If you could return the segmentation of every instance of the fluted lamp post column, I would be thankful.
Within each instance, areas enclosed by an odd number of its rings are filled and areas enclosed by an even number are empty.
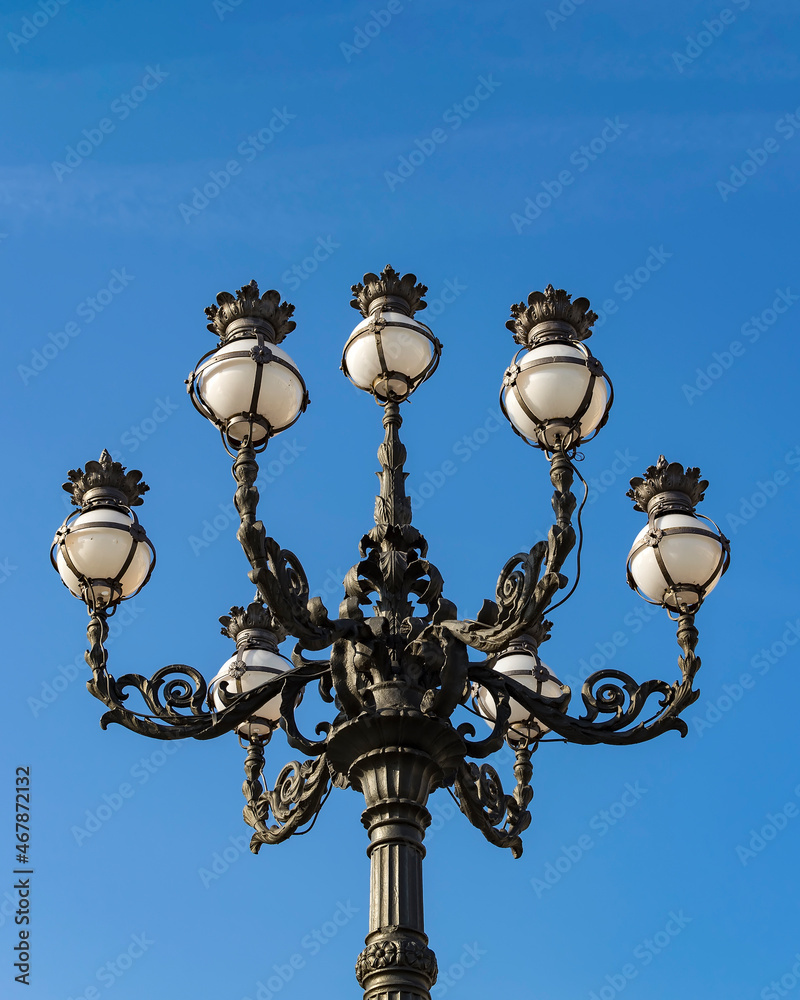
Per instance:
[[[624,745],[649,740],[669,730],[688,732],[680,713],[698,698],[695,614],[728,566],[729,544],[715,524],[694,511],[708,486],[698,472],[661,459],[631,484],[630,496],[649,521],[635,539],[628,561],[628,582],[677,621],[680,678],[639,682],[620,670],[601,670],[587,678],[577,698],[542,660],[538,649],[550,636],[551,614],[572,594],[563,566],[582,534],[581,512],[589,490],[576,465],[576,450],[604,427],[613,399],[610,380],[586,344],[595,318],[587,302],[550,286],[513,307],[509,326],[520,349],[504,377],[500,401],[515,431],[548,460],[555,518],[547,538],[509,559],[500,573],[493,600],[485,600],[475,619],[459,619],[421,534],[413,525],[400,432],[402,403],[437,369],[442,344],[415,315],[425,308],[426,287],[388,267],[351,288],[361,318],[346,344],[341,369],[382,407],[384,428],[374,525],[360,541],[360,559],[345,576],[339,618],[331,618],[321,599],[312,597],[299,559],[269,536],[257,515],[258,454],[301,415],[309,400],[299,368],[280,345],[294,327],[294,307],[252,282],[208,308],[209,329],[220,338],[186,380],[195,405],[218,429],[233,459],[238,533],[257,595],[219,620],[236,649],[208,683],[195,667],[169,665],[148,677],[131,673],[117,679],[107,670],[107,618],[148,581],[155,552],[131,508],[142,503],[141,472],[128,472],[108,454],[71,473],[66,488],[78,509],[56,533],[52,561],[69,589],[89,610],[88,689],[108,707],[100,725],[116,723],[149,738],[206,740],[234,731],[245,748],[244,816],[253,831],[252,852],[312,826],[332,787],[350,788],[364,795],[371,871],[369,931],[355,970],[367,1000],[429,1000],[438,969],[424,929],[422,874],[428,798],[437,787],[450,789],[465,816],[493,844],[522,854],[521,835],[530,823],[532,756],[545,735],[573,743]],[[270,790],[264,776],[266,746],[278,725],[301,758],[283,766]],[[316,689],[333,718],[319,722],[313,738],[299,730],[294,709]],[[513,790],[507,794],[489,758],[507,742],[514,749]],[[289,661],[278,650],[289,634],[297,640]],[[480,735],[463,713],[469,711],[489,725]],[[585,488],[580,506],[571,489],[576,475]]]

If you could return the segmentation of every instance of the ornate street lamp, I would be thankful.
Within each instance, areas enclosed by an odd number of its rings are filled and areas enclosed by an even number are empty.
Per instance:
[[[629,583],[677,618],[680,680],[638,682],[621,670],[598,670],[582,684],[578,713],[569,715],[572,693],[538,655],[552,625],[545,616],[570,596],[554,602],[568,581],[561,568],[578,539],[588,488],[574,465],[577,447],[604,426],[612,400],[610,381],[585,344],[596,316],[587,302],[549,286],[513,308],[509,325],[525,353],[507,371],[500,399],[515,430],[549,460],[555,518],[547,539],[512,557],[500,572],[494,601],[485,601],[475,620],[459,620],[436,567],[427,558],[428,543],[413,525],[405,484],[400,406],[436,368],[442,345],[413,315],[424,307],[425,286],[388,268],[352,288],[362,318],[345,346],[342,369],[383,407],[384,440],[377,453],[381,467],[374,526],[360,542],[360,561],[346,574],[339,618],[331,619],[320,598],[310,598],[306,575],[297,557],[268,536],[257,516],[257,451],[298,418],[308,399],[295,363],[277,346],[294,327],[293,308],[273,290],[260,297],[255,281],[205,310],[220,341],[187,380],[194,404],[219,430],[234,456],[235,502],[241,521],[237,536],[249,561],[257,599],[219,619],[237,649],[209,684],[194,667],[167,666],[148,678],[133,673],[116,680],[107,670],[107,617],[146,583],[155,553],[131,510],[148,487],[105,453],[64,484],[81,513],[68,519],[55,538],[52,559],[65,584],[89,606],[89,690],[109,708],[101,720],[156,739],[210,739],[235,730],[246,749],[244,819],[254,829],[251,850],[282,841],[314,821],[332,785],[363,793],[372,872],[369,934],[355,970],[367,1000],[429,997],[438,972],[423,924],[422,873],[428,797],[436,788],[450,788],[466,817],[493,843],[521,855],[521,835],[530,822],[532,755],[547,731],[573,744],[635,744],[687,726],[679,716],[700,694],[691,687],[697,670],[695,613],[727,567],[729,544],[717,527],[694,514],[708,484],[694,470],[660,459],[627,493],[649,521],[635,540],[628,564]],[[278,725],[305,759],[285,765],[271,791],[262,778],[265,746]],[[299,730],[294,709],[310,683],[337,714],[310,738]],[[493,766],[481,762],[506,742],[515,749],[515,789],[507,795]],[[451,721],[460,706],[489,723],[490,733],[478,739],[472,723]],[[278,645],[288,634],[298,639],[290,662],[279,654]],[[574,528],[574,474],[586,487]],[[148,711],[127,708],[129,688],[138,691]],[[310,659],[304,654],[328,649],[328,659]],[[485,655],[479,663],[468,659],[469,648]]]

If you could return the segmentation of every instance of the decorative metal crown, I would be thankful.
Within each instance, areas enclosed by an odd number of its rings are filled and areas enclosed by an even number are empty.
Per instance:
[[[545,321],[558,320],[568,323],[573,329],[576,340],[582,341],[591,336],[591,327],[598,315],[589,309],[590,303],[587,298],[578,298],[572,303],[571,295],[563,289],[556,289],[549,283],[544,292],[534,291],[528,297],[528,306],[523,302],[511,305],[512,319],[506,322],[506,327],[514,333],[514,341],[527,348],[535,338],[535,328]]]
[[[417,283],[416,275],[411,273],[401,276],[388,264],[379,276],[371,272],[366,273],[363,278],[364,285],[360,283],[350,286],[354,297],[350,303],[351,307],[358,309],[364,317],[368,316],[371,303],[379,297],[390,296],[400,298],[406,302],[411,316],[418,310],[426,308],[427,304],[422,298],[428,291],[428,287]]]
[[[630,479],[631,489],[625,494],[634,501],[634,509],[647,513],[649,504],[655,496],[665,492],[678,492],[686,494],[693,508],[703,500],[708,481],[700,479],[700,468],[685,468],[679,463],[668,463],[665,457],[661,455],[656,465],[648,467],[644,476]]]
[[[71,504],[82,508],[84,495],[91,490],[102,488],[111,488],[121,493],[130,507],[143,504],[142,495],[151,488],[141,480],[142,474],[139,470],[126,471],[120,462],[113,461],[108,451],[104,449],[98,461],[88,461],[84,470],[80,469],[68,471],[70,482],[64,483],[61,487],[72,496]]]
[[[252,629],[261,629],[272,632],[280,643],[286,636],[286,632],[278,623],[269,609],[262,602],[254,601],[245,608],[241,606],[233,606],[230,610],[230,614],[220,617],[219,621],[222,626],[221,633],[235,640],[241,631]]]
[[[281,300],[280,293],[272,288],[260,296],[257,282],[253,279],[249,284],[236,291],[236,297],[224,290],[216,296],[217,305],[207,306],[204,311],[211,322],[206,326],[209,330],[218,334],[224,342],[227,328],[235,320],[252,317],[263,319],[271,325],[274,331],[273,343],[280,344],[296,327],[296,323],[290,319],[294,311],[294,305]]]

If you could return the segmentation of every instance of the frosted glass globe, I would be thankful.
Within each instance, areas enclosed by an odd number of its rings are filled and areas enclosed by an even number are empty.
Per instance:
[[[258,648],[239,651],[225,663],[209,684],[209,703],[214,711],[221,712],[224,708],[219,688],[223,681],[227,682],[226,698],[229,700],[237,694],[252,691],[292,669],[292,664],[281,654]],[[236,727],[236,731],[242,736],[269,735],[276,727],[280,718],[281,693],[277,693],[242,724]],[[236,674],[241,672],[242,662],[245,669],[237,679]]]
[[[265,419],[275,434],[293,423],[301,411],[304,397],[304,385],[296,370],[295,362],[281,348],[274,345],[264,345],[275,358],[279,358],[291,365],[294,371],[279,363],[271,362],[262,365],[262,380],[255,407],[251,408],[258,364],[251,356],[237,357],[233,356],[260,347],[257,338],[243,338],[226,343],[200,367],[196,379],[196,388],[200,398],[213,413],[215,418],[223,424],[236,415],[254,413]],[[227,430],[233,440],[240,440],[249,433],[249,421],[242,419],[231,423]],[[252,437],[254,443],[262,442],[268,433],[264,427],[254,423]]]
[[[79,515],[67,527],[66,533],[55,552],[56,567],[64,583],[75,596],[83,598],[82,581],[117,580],[133,545],[135,550],[130,563],[119,581],[121,589],[112,594],[112,587],[99,583],[94,585],[91,590],[95,607],[104,607],[119,600],[133,596],[148,578],[154,553],[145,542],[133,540],[128,529],[134,522],[133,515],[117,508],[96,507]],[[68,565],[65,550],[75,571]]]
[[[401,313],[388,311],[380,314],[387,325],[380,330],[381,344],[386,366],[381,363],[375,334],[371,332],[372,318],[367,316],[354,329],[344,351],[344,362],[348,376],[355,385],[371,392],[376,381],[389,372],[402,372],[413,384],[432,362],[434,354],[434,344],[414,319]],[[397,396],[405,397],[410,387],[401,379],[382,380],[376,387],[381,396],[390,391]]]
[[[548,449],[556,447],[557,434],[566,439],[573,420],[583,401],[591,376],[588,368],[583,364],[553,362],[525,368],[539,358],[558,357],[573,357],[583,360],[586,356],[578,346],[556,342],[534,347],[515,363],[521,368],[516,380],[516,387],[505,386],[503,392],[504,405],[514,427],[527,438],[533,441],[539,440],[536,423],[528,416],[519,401],[517,391],[533,414],[542,422],[550,421],[541,432]],[[608,401],[608,391],[605,379],[596,377],[590,402],[579,423],[579,438],[584,439],[594,431],[602,420]],[[570,443],[578,443],[574,437]]]
[[[655,549],[646,543],[650,528],[649,523],[639,532],[634,541],[629,558],[630,573],[639,589],[649,600],[675,608],[696,604],[702,597],[699,587],[707,593],[715,587],[722,573],[723,566],[721,542],[715,537],[686,533],[664,535],[658,543],[658,548],[670,577],[676,585],[688,585],[675,594],[665,595],[669,585],[656,559]],[[670,513],[655,518],[654,527],[658,530],[678,527],[705,528],[705,522],[690,514]]]
[[[523,686],[545,698],[553,699],[561,697],[563,690],[561,684],[547,665],[540,661],[539,670],[547,671],[547,678],[542,680],[535,676],[534,671],[537,667],[537,658],[528,653],[520,652],[501,656],[494,665],[494,670],[511,678]],[[511,711],[508,724],[512,738],[534,738],[549,731],[548,727],[531,717],[530,712],[512,697],[510,704]],[[475,708],[489,725],[493,727],[496,717],[496,703],[490,692],[482,687],[478,687],[474,700]]]

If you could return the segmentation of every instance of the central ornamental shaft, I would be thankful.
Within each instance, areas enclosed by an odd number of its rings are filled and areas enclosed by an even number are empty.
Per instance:
[[[436,960],[424,931],[422,864],[425,853],[423,837],[431,818],[426,806],[429,791],[440,776],[440,768],[426,752],[406,748],[388,747],[369,752],[353,763],[350,774],[359,781],[366,803],[362,820],[370,835],[368,854],[371,862],[370,919],[366,945],[357,962],[356,972],[366,1000],[428,1000],[437,975]]]

